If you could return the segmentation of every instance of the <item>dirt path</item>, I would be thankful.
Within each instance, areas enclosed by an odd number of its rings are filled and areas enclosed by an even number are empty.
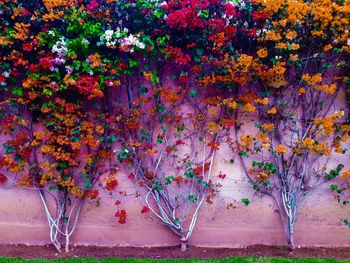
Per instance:
[[[70,252],[67,254],[63,252],[58,254],[52,246],[36,246],[14,245],[0,245],[0,256],[11,257],[38,258],[59,258],[82,257],[95,257],[99,258],[108,257],[114,257],[123,258],[127,257],[146,258],[213,258],[235,256],[265,256],[288,257],[314,257],[325,258],[350,259],[350,248],[298,248],[292,251],[285,247],[264,246],[260,245],[239,249],[217,248],[209,248],[189,247],[186,252],[181,252],[179,247],[144,248],[122,247],[108,247],[80,246],[72,247]]]

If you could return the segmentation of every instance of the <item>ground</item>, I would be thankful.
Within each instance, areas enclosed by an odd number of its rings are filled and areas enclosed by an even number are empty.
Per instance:
[[[286,247],[267,246],[259,245],[244,248],[236,248],[232,249],[224,248],[210,248],[188,247],[187,252],[182,252],[179,247],[144,248],[124,247],[115,247],[73,246],[68,254],[64,252],[60,253],[56,252],[53,246],[36,246],[14,245],[0,245],[0,256],[5,257],[41,258],[63,258],[92,257],[101,258],[108,257],[125,258],[129,257],[140,258],[213,258],[240,256],[276,257],[321,258],[350,259],[350,248],[296,248],[293,252]]]

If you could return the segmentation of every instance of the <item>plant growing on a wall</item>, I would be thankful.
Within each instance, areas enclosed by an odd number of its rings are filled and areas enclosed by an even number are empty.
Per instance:
[[[333,3],[329,1],[297,2],[288,0],[285,5],[278,1],[274,3],[261,2],[261,12],[268,14],[267,21],[257,40],[257,48],[251,55],[255,58],[251,64],[257,63],[269,66],[267,70],[256,72],[256,77],[261,80],[254,85],[257,92],[250,100],[251,111],[255,113],[255,127],[258,133],[252,133],[247,130],[253,128],[245,123],[244,114],[237,113],[240,122],[236,125],[236,141],[244,171],[255,191],[260,194],[273,196],[283,223],[290,247],[294,248],[294,225],[298,211],[307,196],[321,185],[339,176],[345,164],[331,164],[330,159],[338,154],[345,154],[348,150],[341,144],[347,141],[348,126],[343,124],[344,109],[333,104],[345,79],[343,69],[346,63],[343,59],[343,52],[349,51],[346,41],[348,34],[344,26],[333,21],[342,21],[348,12],[345,3]]]
[[[214,0],[154,1],[74,0],[14,1],[0,0],[0,93],[0,116],[3,147],[0,157],[0,185],[9,182],[38,191],[48,219],[51,241],[59,251],[63,237],[67,251],[85,199],[98,197],[96,183],[100,182],[107,191],[111,191],[117,186],[116,167],[133,174],[136,187],[143,193],[147,209],[176,233],[184,245],[191,236],[204,200],[209,203],[218,190],[211,177],[215,154],[223,141],[227,140],[242,160],[254,189],[260,193],[274,196],[284,218],[290,245],[293,246],[293,227],[296,214],[305,194],[323,182],[338,176],[343,165],[332,167],[328,165],[334,153],[347,153],[342,145],[347,139],[348,126],[340,124],[343,110],[335,108],[334,101],[342,85],[350,80],[343,73],[346,66],[345,54],[349,51],[349,1],[234,1]],[[247,117],[256,121],[257,135],[243,134]],[[126,210],[119,210],[116,215],[121,223],[126,223]],[[236,127],[236,143],[231,134]],[[48,200],[49,196],[54,198],[54,207]]]

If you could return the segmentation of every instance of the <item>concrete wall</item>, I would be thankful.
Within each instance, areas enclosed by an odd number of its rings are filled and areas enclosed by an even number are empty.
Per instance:
[[[241,171],[237,165],[216,163],[215,168],[217,175],[219,170],[227,174],[227,178],[222,181],[223,186],[218,197],[212,205],[204,204],[201,210],[198,223],[189,244],[197,246],[226,247],[239,247],[257,244],[278,245],[286,243],[279,215],[272,201],[269,197],[260,198],[254,194],[251,187],[241,176]],[[126,176],[121,174],[118,179],[120,183],[113,195],[109,195],[101,189],[101,203],[98,207],[89,200],[85,205],[77,229],[72,239],[72,243],[87,245],[128,246],[165,246],[178,244],[178,239],[164,226],[159,223],[149,214],[140,214],[143,205],[142,198],[134,198],[135,191]],[[297,246],[350,246],[350,230],[341,224],[340,220],[349,216],[349,209],[338,206],[327,185],[325,185],[310,196],[301,209],[295,227],[295,242]],[[19,244],[49,244],[49,233],[43,208],[38,195],[35,191],[12,188],[0,188],[0,244],[14,243]],[[116,210],[115,203],[117,199],[122,201],[122,205],[127,211],[128,215],[126,225],[119,224],[114,216]],[[239,201],[246,196],[252,203],[246,207]],[[229,203],[233,203],[234,208],[227,209],[226,207]],[[125,191],[126,195],[120,195],[117,191]],[[223,160],[224,156],[218,156],[217,160]]]

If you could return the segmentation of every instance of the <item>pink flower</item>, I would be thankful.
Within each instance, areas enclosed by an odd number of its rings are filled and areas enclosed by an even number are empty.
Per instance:
[[[93,11],[94,9],[98,8],[98,2],[94,0],[93,0],[86,6],[89,11]]]

